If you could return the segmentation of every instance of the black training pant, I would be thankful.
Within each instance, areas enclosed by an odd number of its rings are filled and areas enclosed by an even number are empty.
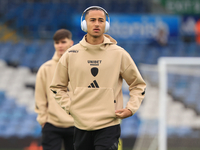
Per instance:
[[[75,127],[74,138],[74,144],[75,150],[117,150],[118,148],[118,144],[121,131],[120,126],[121,125],[114,125],[116,126],[112,126],[97,130],[91,131],[81,130]]]
[[[62,145],[62,141],[64,144],[65,150],[74,150],[73,142],[74,128],[75,127],[64,128],[56,127],[49,123],[46,123],[43,128],[42,131],[42,144],[43,150],[61,150]]]

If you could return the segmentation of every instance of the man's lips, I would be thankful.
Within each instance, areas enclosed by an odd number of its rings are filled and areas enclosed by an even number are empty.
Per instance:
[[[95,31],[100,31],[100,29],[92,29]]]

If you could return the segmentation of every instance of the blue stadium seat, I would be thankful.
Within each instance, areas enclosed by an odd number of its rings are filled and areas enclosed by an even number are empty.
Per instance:
[[[181,56],[185,56],[185,46],[183,42],[178,42],[176,48],[175,46],[175,51],[173,52],[173,56],[180,57]]]
[[[136,137],[139,131],[139,127],[141,122],[138,116],[137,117],[137,113],[134,114],[134,115],[128,118],[122,120],[121,127],[121,132],[122,130],[121,135],[122,138],[127,137]]]
[[[173,55],[172,49],[168,46],[167,47],[163,47],[159,48],[160,52],[160,57],[169,57]]]
[[[12,49],[12,43],[11,42],[7,42],[2,44],[1,43],[0,52],[0,59],[7,60],[9,56]]]
[[[168,89],[173,89],[175,86],[176,75],[172,73],[168,73],[168,77],[166,78],[168,78],[167,83],[168,81]]]
[[[23,42],[23,45],[22,43],[18,43],[18,44],[13,45],[13,47],[12,51],[7,59],[7,62],[12,65],[17,66],[21,63],[23,56],[24,58],[26,46]]]
[[[187,88],[189,83],[187,79],[188,79],[187,76],[179,76],[179,80],[177,81],[176,82],[174,89],[176,90],[173,90],[173,96],[175,96],[177,98],[184,98],[187,94]]]
[[[196,57],[197,53],[196,48],[196,43],[192,42],[193,43],[186,44],[185,55],[188,56],[192,57]]]
[[[3,130],[4,132],[7,126],[7,122],[3,120],[0,118],[1,122],[0,120],[0,137],[4,136],[2,134]]]
[[[176,132],[179,137],[190,137],[192,133],[192,129],[189,127],[178,127],[180,128],[176,128]]]
[[[35,126],[34,131],[32,136],[36,138],[41,136],[41,134],[42,128],[40,124],[39,123]]]
[[[146,50],[147,50],[145,45],[138,45],[138,47],[132,49],[132,51],[129,51],[130,54],[133,59],[137,65],[139,63],[144,63],[145,61]]]
[[[167,127],[167,135],[169,138],[177,136],[176,135],[176,131],[175,133],[176,129],[175,127]]]
[[[1,103],[4,101],[5,97],[5,92],[4,91],[0,91],[0,105],[1,107]]]
[[[157,64],[157,62],[159,55],[159,49],[155,47],[149,47],[147,51],[147,53],[145,59],[145,63],[148,64]]]

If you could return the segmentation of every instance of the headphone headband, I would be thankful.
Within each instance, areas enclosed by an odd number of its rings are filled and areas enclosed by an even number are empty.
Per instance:
[[[87,8],[83,11],[82,16],[83,16],[85,12],[93,8],[97,8],[102,10],[107,14],[105,15],[109,16],[106,10],[103,8],[99,6],[91,6]]]

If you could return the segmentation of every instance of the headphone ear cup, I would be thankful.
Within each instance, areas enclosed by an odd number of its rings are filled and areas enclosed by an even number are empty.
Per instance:
[[[87,32],[87,25],[85,20],[84,19],[81,23],[81,29],[85,32]]]
[[[104,33],[108,32],[108,31],[110,27],[110,25],[108,21],[106,21],[105,29]]]

